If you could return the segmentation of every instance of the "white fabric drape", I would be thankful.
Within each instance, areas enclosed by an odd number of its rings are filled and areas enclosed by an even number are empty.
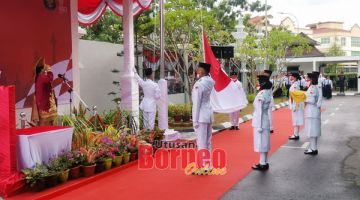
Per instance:
[[[38,133],[30,135],[21,135],[21,131],[18,137],[18,155],[19,169],[29,168],[33,168],[37,163],[39,164],[48,163],[50,158],[56,157],[63,151],[70,151],[72,142],[73,128],[62,128],[64,129],[51,130],[45,131]]]
[[[90,13],[86,14],[79,12],[78,13],[78,19],[81,24],[86,25],[90,25],[97,21],[99,19],[106,9],[108,7],[115,13],[120,16],[123,16],[124,12],[123,4],[118,2],[115,0],[101,0],[98,7],[93,11]],[[152,2],[152,0],[133,0],[132,9],[132,11],[133,15],[137,15],[141,13],[144,9],[145,10],[149,8]]]

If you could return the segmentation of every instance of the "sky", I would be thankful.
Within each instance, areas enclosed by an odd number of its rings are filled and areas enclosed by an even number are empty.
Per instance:
[[[293,19],[296,24],[296,20],[290,15],[283,15],[277,13],[282,12],[290,13],[296,17],[299,21],[300,27],[304,27],[308,24],[326,21],[339,21],[344,22],[344,28],[349,29],[356,23],[360,25],[360,0],[267,0],[268,4],[272,6],[268,13],[275,18],[269,21],[274,24],[278,24],[281,20],[288,16]],[[265,0],[260,0],[264,3],[265,3]]]

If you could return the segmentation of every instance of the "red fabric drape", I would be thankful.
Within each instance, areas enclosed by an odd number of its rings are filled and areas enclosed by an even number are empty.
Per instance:
[[[94,23],[100,18],[107,8],[108,7],[116,14],[120,16],[124,15],[123,14],[123,0],[78,0],[78,14],[79,22],[84,25],[90,25]],[[140,14],[143,11],[149,8],[152,2],[152,0],[132,0],[133,7],[133,14],[136,15]]]

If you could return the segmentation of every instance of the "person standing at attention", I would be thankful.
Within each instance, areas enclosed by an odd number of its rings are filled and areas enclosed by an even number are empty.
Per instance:
[[[214,82],[212,78],[211,78],[209,74],[211,65],[206,63],[199,63],[198,67],[196,70],[197,80],[194,85],[192,91],[192,113],[193,127],[195,131],[197,138],[196,143],[197,141],[197,149],[200,150],[204,149],[208,150],[211,155],[212,147],[212,132],[213,114],[213,110],[210,103],[210,96],[214,86]],[[206,165],[211,166],[211,160],[205,160],[202,167],[206,167]]]
[[[263,73],[258,76],[259,83],[260,87],[260,91],[255,98],[253,103],[254,107],[254,111],[252,123],[253,128],[254,142],[254,151],[260,153],[260,158],[259,163],[251,167],[253,170],[257,170],[264,171],[269,169],[268,158],[268,153],[270,149],[270,134],[272,109],[271,105],[272,99],[272,90],[271,92],[272,85],[270,81],[270,78],[267,73]]]

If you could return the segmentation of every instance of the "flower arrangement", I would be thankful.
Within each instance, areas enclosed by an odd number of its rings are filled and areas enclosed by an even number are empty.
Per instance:
[[[139,139],[136,135],[128,135],[126,138],[126,148],[125,148],[127,152],[132,153],[136,153],[138,151],[138,147]]]
[[[81,153],[84,157],[85,158],[83,164],[84,166],[88,166],[93,165],[95,164],[96,152],[95,150],[91,148],[92,149],[81,148],[80,151]]]
[[[100,148],[102,149],[98,149],[96,153],[96,162],[98,163],[103,162],[108,159],[114,159],[115,157],[115,155],[113,153],[111,148],[106,149]]]

